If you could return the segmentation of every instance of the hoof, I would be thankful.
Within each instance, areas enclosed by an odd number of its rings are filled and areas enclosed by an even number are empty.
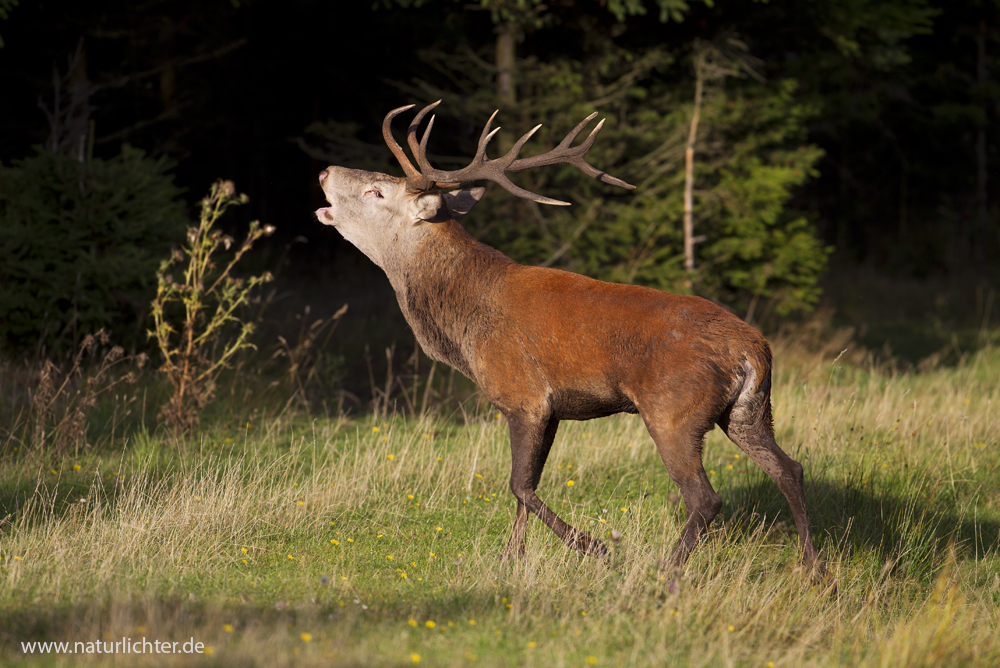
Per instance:
[[[500,552],[498,556],[499,561],[504,564],[522,561],[525,556],[526,552],[525,548],[515,549],[506,548]]]
[[[596,539],[592,539],[588,547],[584,552],[586,555],[599,558],[607,558],[610,554],[610,550],[600,541]]]
[[[822,584],[830,580],[830,575],[826,566],[823,562],[817,559],[816,561],[811,564],[806,564],[806,566],[810,571],[810,579],[813,584]]]
[[[660,559],[658,563],[657,579],[664,587],[663,594],[667,594],[671,595],[678,594],[682,591],[682,586],[681,582],[682,576],[682,568],[677,566],[667,559]]]
[[[604,543],[599,540],[592,537],[588,534],[583,532],[577,532],[575,536],[569,541],[569,546],[579,551],[588,556],[600,558],[606,557],[611,553]]]
[[[838,590],[836,580],[828,570],[823,562],[817,559],[811,563],[805,563],[796,567],[793,571],[803,576],[807,576],[812,587],[822,587],[825,594],[836,596]]]
[[[811,571],[811,581],[814,586],[820,586],[824,588],[824,594],[828,595],[832,597],[836,597],[838,593],[838,586],[836,578],[830,573],[822,562],[818,562]]]
[[[661,578],[672,578],[680,575],[683,570],[683,563],[677,563],[676,559],[672,557],[670,558],[661,558],[658,562],[658,576]]]

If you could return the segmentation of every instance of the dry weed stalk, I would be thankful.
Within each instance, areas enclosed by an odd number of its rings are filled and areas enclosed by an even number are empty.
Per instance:
[[[79,347],[68,371],[64,372],[50,360],[45,360],[40,370],[37,386],[31,397],[31,404],[28,440],[38,451],[51,448],[53,458],[57,459],[65,455],[70,446],[77,449],[86,443],[88,421],[87,412],[96,406],[99,397],[122,384],[133,385],[137,378],[136,370],[144,368],[148,358],[145,354],[127,355],[121,346],[113,346],[101,355],[95,369],[89,373],[85,370],[87,360],[93,358],[99,348],[110,345],[110,338],[104,329],[85,337]],[[117,367],[130,363],[136,368],[123,374],[112,373]]]
[[[294,346],[282,335],[277,336],[279,345],[271,357],[272,361],[287,359],[287,367],[279,383],[290,387],[293,393],[286,404],[291,405],[294,401],[299,400],[309,415],[310,409],[307,388],[314,381],[320,372],[318,365],[323,351],[337,327],[341,318],[346,314],[348,307],[346,303],[330,316],[325,318],[319,317],[309,322],[311,308],[307,305],[302,315],[295,316],[302,323]]]
[[[273,233],[273,225],[261,227],[258,221],[252,221],[247,237],[227,261],[218,264],[217,252],[230,249],[234,240],[213,227],[227,209],[234,204],[244,204],[249,200],[245,194],[237,194],[233,182],[220,180],[213,184],[209,194],[202,202],[199,226],[189,229],[186,245],[162,263],[158,273],[158,290],[152,306],[155,327],[148,335],[155,340],[164,359],[160,371],[167,376],[172,390],[170,399],[161,410],[161,417],[170,423],[175,438],[198,424],[202,410],[214,396],[218,376],[238,351],[255,346],[248,340],[254,328],[253,323],[240,318],[237,310],[250,303],[252,290],[273,278],[269,272],[244,279],[232,277],[232,269],[257,240]],[[172,271],[176,264],[182,268],[181,276],[176,279]],[[236,330],[235,336],[227,336],[232,327]]]

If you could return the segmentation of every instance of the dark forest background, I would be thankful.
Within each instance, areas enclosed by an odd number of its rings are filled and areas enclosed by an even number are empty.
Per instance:
[[[403,357],[414,347],[383,274],[312,215],[323,199],[315,176],[328,163],[400,173],[380,137],[381,118],[393,107],[442,99],[431,151],[445,168],[471,156],[479,130],[493,108],[500,108],[500,148],[540,121],[546,125],[524,154],[552,146],[593,109],[608,119],[591,162],[640,186],[634,193],[617,192],[564,169],[524,176],[526,188],[575,203],[561,212],[513,200],[498,188],[464,222],[472,233],[525,263],[548,264],[603,278],[704,294],[768,330],[808,317],[855,328],[859,342],[911,362],[957,356],[982,342],[992,319],[1000,246],[997,201],[997,133],[1000,12],[994,0],[689,0],[393,0],[345,2],[247,0],[91,2],[0,0],[0,323],[5,329],[0,354],[57,351],[85,334],[87,298],[93,326],[109,326],[133,348],[146,346],[147,305],[156,265],[183,236],[214,179],[232,179],[250,202],[224,220],[228,231],[239,238],[252,218],[278,229],[248,257],[248,267],[277,274],[277,288],[266,298],[271,337],[350,305],[335,339],[341,375],[366,374],[361,356],[398,342]],[[684,266],[682,228],[686,145],[695,105],[699,110],[694,172],[695,270]],[[73,261],[27,259],[43,246],[51,259],[73,254]],[[90,231],[77,234],[86,204]]]

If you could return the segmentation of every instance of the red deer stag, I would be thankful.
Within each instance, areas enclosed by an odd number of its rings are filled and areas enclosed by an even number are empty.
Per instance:
[[[587,420],[623,412],[641,415],[663,462],[686,503],[687,519],[668,564],[680,568],[722,505],[702,466],[703,436],[718,424],[732,441],[774,480],[790,504],[806,564],[815,571],[823,569],[811,537],[803,486],[803,468],[781,450],[774,439],[770,401],[771,351],[759,331],[710,301],[637,286],[605,283],[561,270],[520,265],[496,250],[474,240],[453,218],[470,210],[486,189],[467,187],[478,180],[495,182],[516,196],[546,204],[567,204],[518,188],[506,174],[540,166],[566,163],[603,182],[630,189],[634,187],[591,166],[584,159],[602,126],[602,120],[579,146],[571,145],[597,113],[581,121],[552,151],[530,158],[518,158],[519,151],[540,125],[522,136],[505,156],[492,160],[485,155],[495,114],[487,121],[471,164],[457,171],[441,171],[430,165],[425,151],[434,120],[432,116],[419,142],[416,135],[422,120],[438,103],[422,109],[408,127],[407,141],[419,167],[414,167],[390,131],[391,120],[414,105],[394,109],[385,118],[382,130],[386,142],[406,174],[405,178],[332,166],[319,173],[320,184],[330,205],[315,212],[320,222],[331,225],[385,271],[396,293],[400,308],[426,354],[452,366],[474,381],[509,422],[512,463],[510,487],[518,502],[512,533],[503,555],[523,555],[528,511],[536,515],[568,546],[594,556],[608,553],[603,542],[566,524],[535,493],[560,420]]]

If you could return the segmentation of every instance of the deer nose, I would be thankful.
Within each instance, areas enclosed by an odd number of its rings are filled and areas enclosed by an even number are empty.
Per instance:
[[[320,172],[319,177],[319,182],[321,186],[325,180],[328,176],[328,170],[324,170]]]

